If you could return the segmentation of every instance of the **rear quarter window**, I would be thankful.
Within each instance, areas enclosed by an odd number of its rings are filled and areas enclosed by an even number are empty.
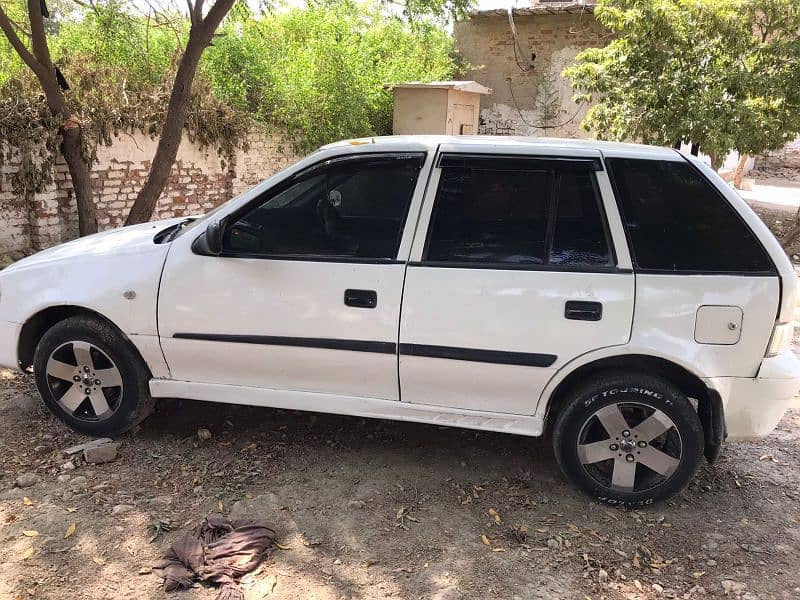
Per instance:
[[[739,273],[775,273],[774,265],[760,242],[740,216],[716,188],[688,163],[683,161],[659,161],[642,159],[610,158],[605,160],[612,176],[622,217],[627,233],[635,266],[640,270],[662,272]]]

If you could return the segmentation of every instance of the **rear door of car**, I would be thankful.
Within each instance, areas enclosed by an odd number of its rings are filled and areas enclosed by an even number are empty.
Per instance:
[[[515,147],[513,153],[498,147],[454,145],[441,146],[424,201],[405,279],[399,339],[399,369],[402,400],[414,403],[516,414],[533,414],[541,391],[554,373],[572,359],[598,348],[625,344],[630,338],[634,298],[634,278],[609,182],[599,153],[591,150],[533,149],[529,146]],[[607,213],[617,220],[610,229]]]

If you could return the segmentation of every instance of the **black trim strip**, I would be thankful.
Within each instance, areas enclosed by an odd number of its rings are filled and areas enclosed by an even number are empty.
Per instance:
[[[540,367],[550,367],[557,359],[556,355],[546,354],[488,350],[417,344],[404,344],[400,343],[400,354],[433,358],[438,358],[473,362]]]
[[[310,338],[258,335],[241,335],[202,333],[174,333],[172,338],[250,344],[316,348],[323,349],[341,350],[390,354],[395,354],[398,346],[392,342],[321,338]]]
[[[539,272],[565,272],[588,273],[607,273],[611,274],[626,273],[633,273],[633,270],[609,265],[575,265],[553,264],[529,264],[507,263],[465,262],[431,261],[411,261],[406,264],[410,267],[446,268],[457,269],[492,270],[505,270]]]
[[[454,167],[459,168],[468,168],[480,170],[505,171],[535,171],[557,169],[565,170],[576,169],[583,170],[604,171],[604,166],[599,157],[580,157],[558,156],[543,154],[539,155],[494,153],[461,153],[452,151],[441,153],[435,166],[441,169]]]

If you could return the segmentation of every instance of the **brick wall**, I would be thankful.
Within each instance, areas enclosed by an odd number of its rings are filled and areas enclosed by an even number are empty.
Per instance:
[[[576,55],[585,48],[603,46],[608,39],[608,31],[598,24],[592,12],[573,4],[566,13],[564,6],[572,3],[559,3],[561,6],[549,5],[515,10],[514,17],[519,45],[516,58],[510,24],[506,10],[489,10],[476,13],[467,20],[456,23],[454,30],[457,49],[471,66],[465,77],[493,89],[493,94],[482,98],[480,133],[489,134],[564,137],[588,137],[579,126],[587,109],[572,102],[571,84],[560,75],[563,69],[573,63]],[[543,114],[547,99],[557,100],[557,114],[545,121]],[[518,66],[517,61],[525,67],[533,63],[533,69],[524,71]]]
[[[184,138],[168,183],[154,210],[153,219],[203,213],[248,189],[297,159],[290,147],[282,144],[279,137],[256,131],[250,134],[250,147],[247,152],[238,151],[233,165],[225,165],[225,159],[213,149],[202,149]],[[54,183],[42,192],[22,198],[12,191],[11,177],[20,164],[12,158],[6,161],[0,173],[0,266],[31,253],[76,237],[78,232],[76,207],[66,164],[60,159],[55,166]],[[91,170],[99,229],[104,230],[122,225],[149,170],[157,141],[140,134],[118,137],[112,146],[98,148],[98,161]],[[8,152],[3,146],[0,151]]]

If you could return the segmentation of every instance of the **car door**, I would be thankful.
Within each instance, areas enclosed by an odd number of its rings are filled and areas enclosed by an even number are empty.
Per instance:
[[[420,173],[427,155],[423,152],[345,155],[319,163],[286,179],[225,218],[222,254],[209,256],[196,252],[197,244],[186,235],[175,241],[166,262],[159,297],[159,331],[166,360],[174,380],[398,400],[396,345],[404,270],[412,233],[403,238],[408,212],[418,209],[424,187]]]
[[[558,369],[580,355],[599,348],[626,343],[630,337],[634,297],[634,280],[626,247],[618,259],[606,219],[612,191],[598,152],[580,150],[568,155],[555,149],[551,155],[502,155],[497,152],[468,154],[456,146],[442,147],[424,205],[406,277],[400,332],[399,370],[403,401],[458,408],[518,414],[533,414],[544,386]],[[623,239],[618,221],[615,235]]]

